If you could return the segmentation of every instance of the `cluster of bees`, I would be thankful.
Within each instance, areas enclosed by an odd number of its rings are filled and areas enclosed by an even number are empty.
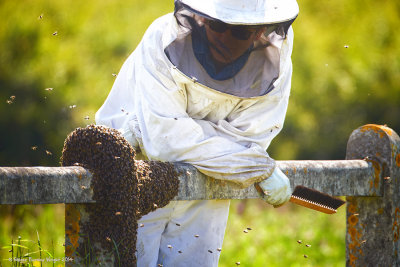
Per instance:
[[[135,255],[137,235],[138,219],[149,212],[168,204],[170,200],[176,196],[178,192],[179,180],[173,166],[169,163],[150,161],[143,161],[135,160],[135,150],[117,130],[102,126],[89,125],[85,128],[78,128],[67,137],[64,143],[61,161],[63,166],[79,165],[89,170],[92,174],[91,186],[93,190],[93,199],[97,202],[88,210],[90,223],[81,223],[81,231],[87,235],[85,239],[91,243],[78,247],[78,254],[86,255],[85,251],[79,251],[79,249],[91,244],[92,249],[97,242],[104,251],[115,251],[116,265],[125,266],[135,265],[137,260]],[[95,258],[95,254],[89,256]]]

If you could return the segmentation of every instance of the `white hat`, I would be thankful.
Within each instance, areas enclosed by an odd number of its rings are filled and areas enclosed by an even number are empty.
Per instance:
[[[296,0],[176,0],[196,11],[229,24],[249,25],[266,24],[271,24],[289,21],[295,19],[299,12],[299,7]]]

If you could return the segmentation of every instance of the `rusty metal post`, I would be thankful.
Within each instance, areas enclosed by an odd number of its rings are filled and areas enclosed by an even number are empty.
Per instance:
[[[347,196],[347,220],[346,243],[346,266],[400,266],[400,242],[399,238],[400,234],[400,138],[393,130],[385,126],[369,124],[356,129],[350,136],[347,147],[346,159],[356,159],[367,158],[366,160],[372,162],[375,170],[375,179],[369,182],[369,190],[372,196],[365,197],[359,196]]]

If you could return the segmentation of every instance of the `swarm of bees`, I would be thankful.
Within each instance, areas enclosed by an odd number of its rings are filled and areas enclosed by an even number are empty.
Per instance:
[[[90,170],[93,176],[91,183],[93,190],[93,198],[96,202],[89,211],[90,226],[81,222],[81,229],[88,235],[86,239],[92,244],[98,243],[106,251],[115,251],[115,244],[118,244],[118,255],[119,261],[115,265],[126,266],[136,265],[136,258],[135,254],[138,225],[137,221],[140,217],[157,208],[167,205],[171,199],[178,194],[179,181],[172,164],[160,162],[135,160],[135,151],[122,135],[116,130],[102,126],[89,125],[85,128],[78,128],[67,137],[64,143],[61,161],[63,166],[79,165]],[[83,248],[87,245],[79,246],[78,250]],[[83,255],[85,255],[84,251],[77,251]]]

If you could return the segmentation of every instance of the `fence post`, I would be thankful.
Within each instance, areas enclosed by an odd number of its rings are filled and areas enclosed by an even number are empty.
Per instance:
[[[92,208],[95,203],[86,203],[84,204],[65,204],[65,266],[115,266],[114,262],[115,260],[113,251],[104,250],[100,244],[90,242],[86,237],[85,227],[91,228],[88,211]]]
[[[372,162],[375,170],[375,179],[370,181],[369,187],[372,197],[351,196],[347,197],[347,210],[346,249],[346,266],[400,266],[400,260],[399,240],[400,232],[400,139],[396,132],[385,126],[369,124],[356,129],[350,136],[347,146],[346,159],[358,159],[367,158],[366,160]]]

